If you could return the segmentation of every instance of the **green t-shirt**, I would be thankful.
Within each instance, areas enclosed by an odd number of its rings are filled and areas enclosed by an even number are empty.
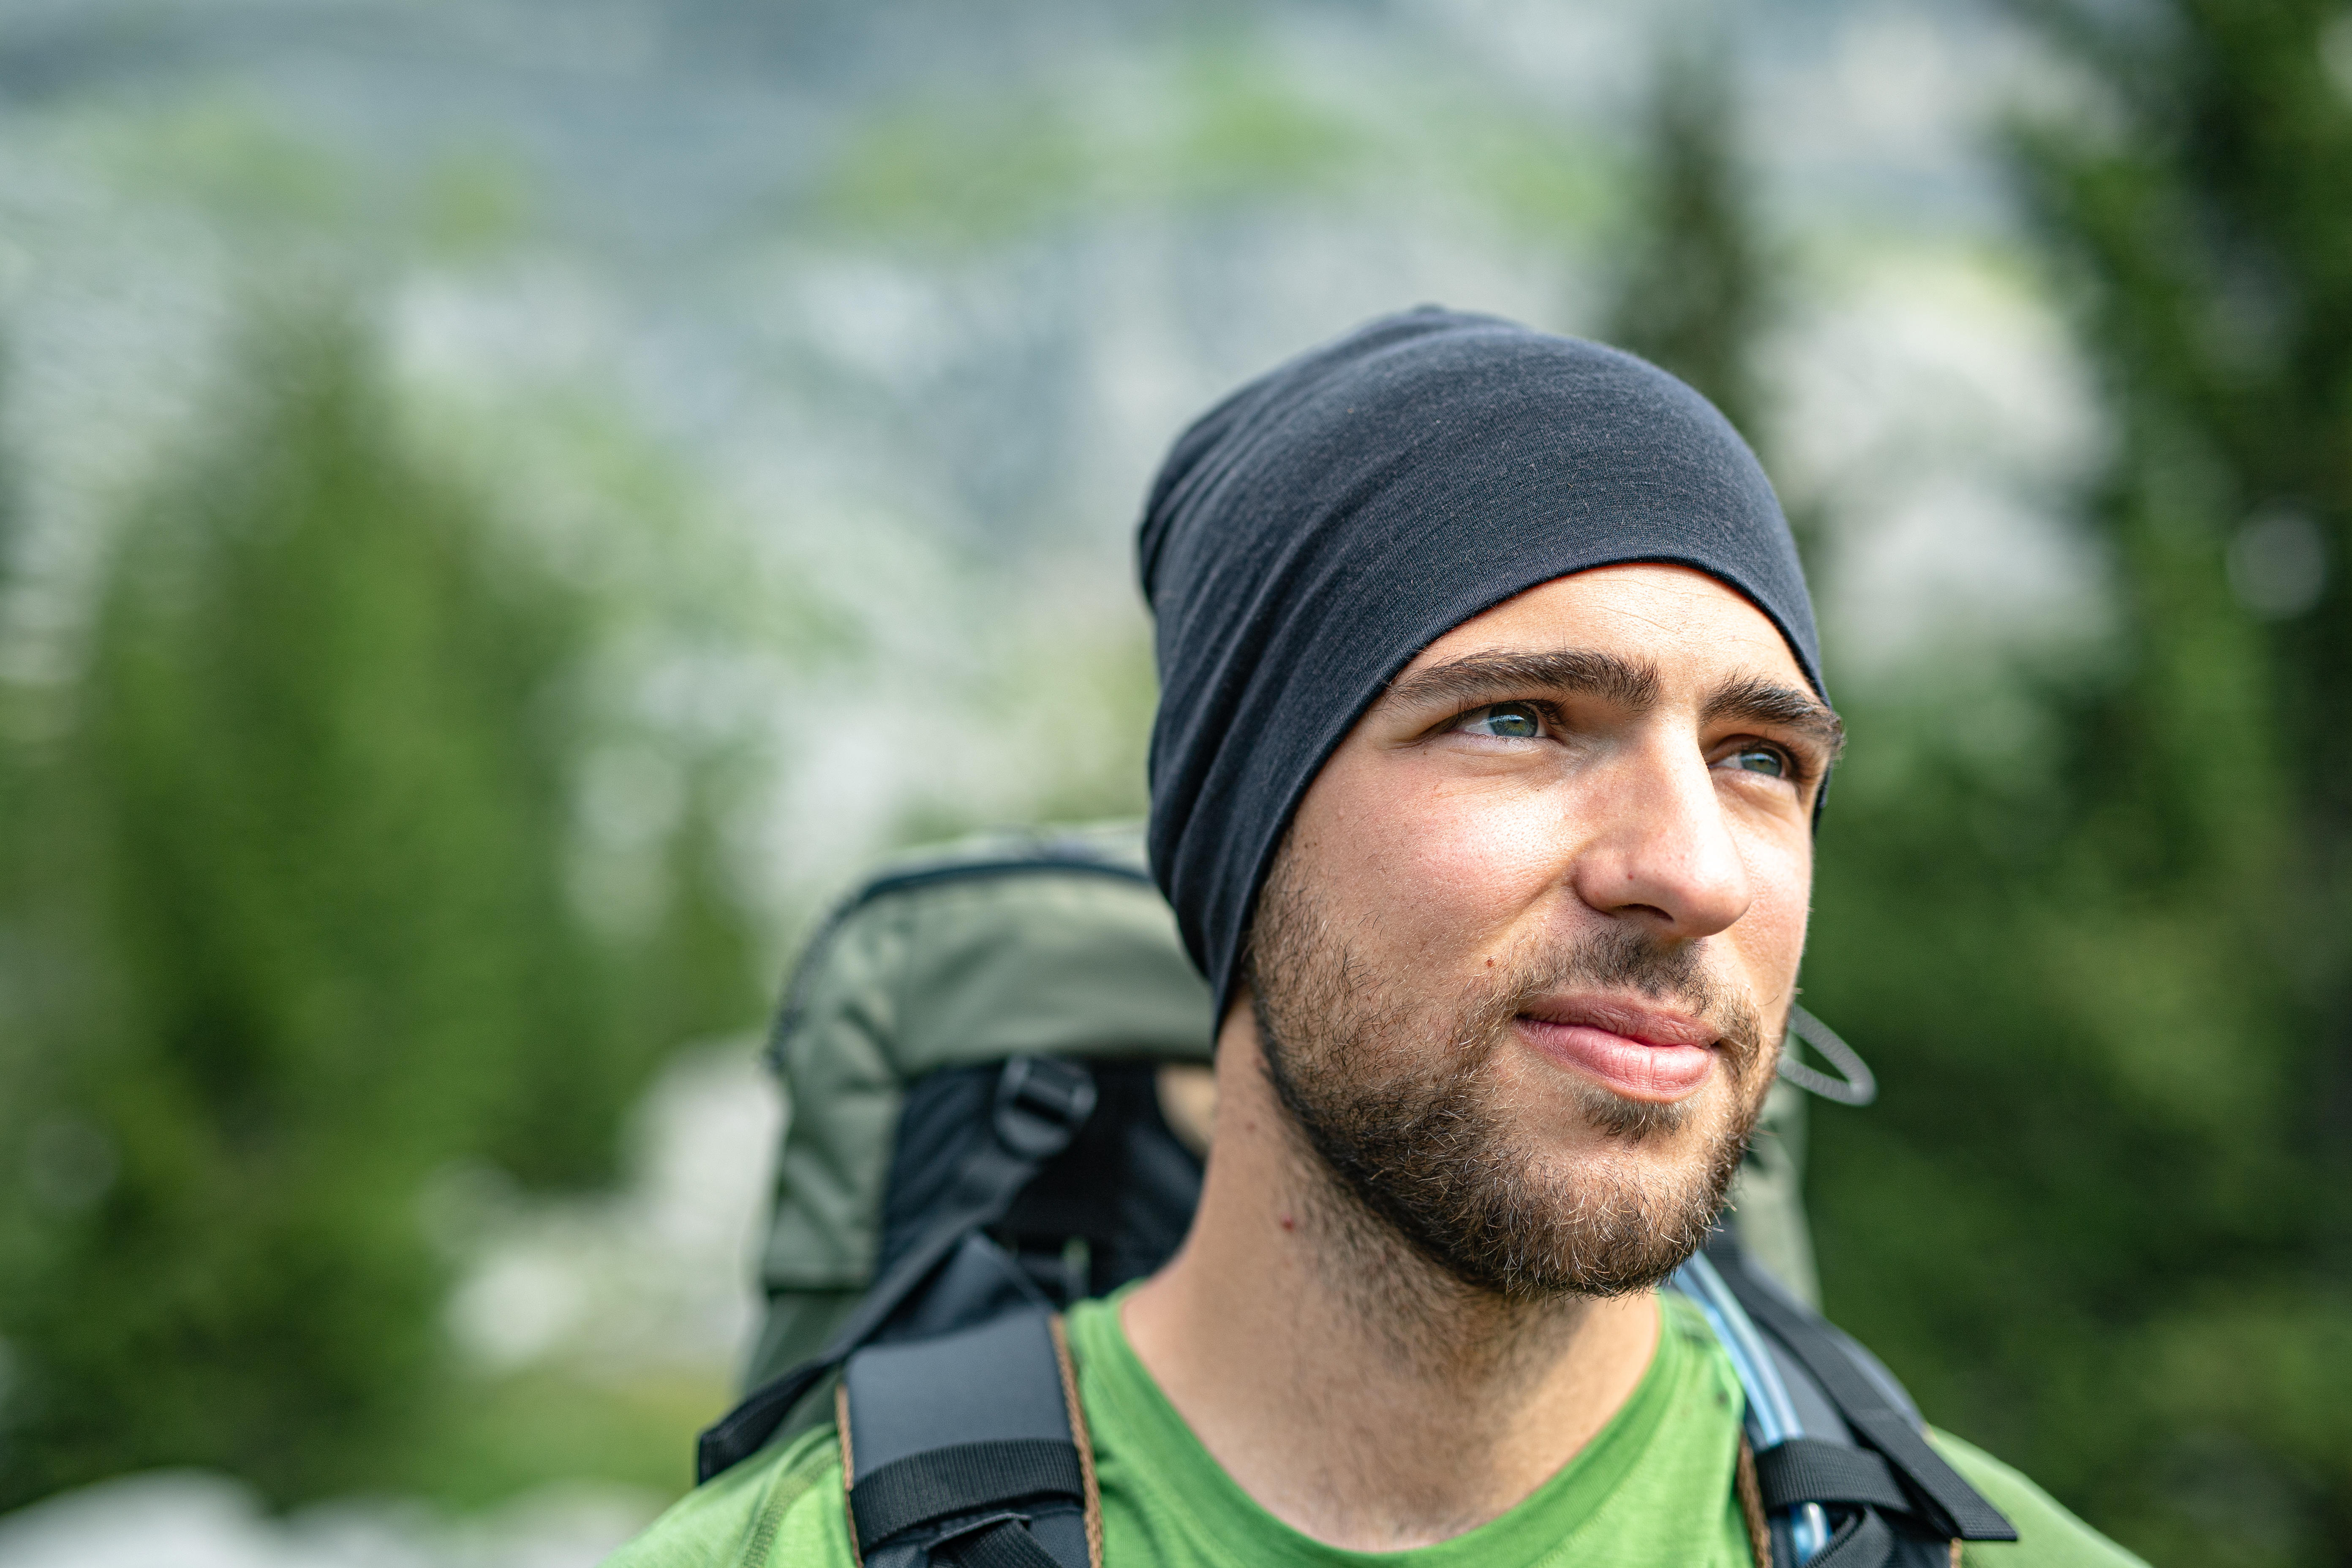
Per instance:
[[[1742,1394],[1729,1363],[1696,1308],[1667,1294],[1657,1351],[1637,1389],[1601,1432],[1551,1479],[1504,1515],[1454,1540],[1400,1552],[1356,1552],[1328,1547],[1286,1526],[1251,1500],[1204,1449],[1136,1357],[1118,1321],[1115,1300],[1080,1303],[1067,1321],[1099,1481],[1107,1568],[1746,1568],[1751,1559],[1732,1486]],[[838,1441],[828,1426],[754,1457],[692,1492],[609,1562],[606,1568],[856,1568],[843,1500]],[[2020,1543],[1967,1546],[1968,1568],[2126,1568],[2138,1561],[2096,1535],[2020,1475],[1958,1440],[1933,1433],[1936,1447],[2019,1527]]]

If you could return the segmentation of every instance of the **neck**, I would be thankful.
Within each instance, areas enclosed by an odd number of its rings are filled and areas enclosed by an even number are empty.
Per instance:
[[[1451,1538],[1498,1516],[1532,1492],[1580,1450],[1633,1393],[1654,1350],[1658,1317],[1651,1296],[1512,1301],[1462,1285],[1362,1207],[1306,1148],[1267,1084],[1246,1005],[1230,1015],[1218,1048],[1216,1136],[1195,1224],[1179,1258],[1127,1300],[1122,1322],[1140,1359],[1214,1458],[1264,1508],[1308,1536],[1348,1550],[1399,1550]]]

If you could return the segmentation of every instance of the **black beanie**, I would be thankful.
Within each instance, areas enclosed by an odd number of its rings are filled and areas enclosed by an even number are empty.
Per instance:
[[[1823,695],[1814,622],[1794,542],[1765,474],[1737,432],[1702,396],[1669,374],[1617,350],[1430,306],[1377,321],[1248,384],[1202,416],[1177,442],[1152,487],[1138,535],[1141,584],[1154,612],[1160,697],[1150,758],[1151,864],[1192,954],[1226,1008],[1256,893],[1295,808],[1324,763],[1387,683],[1437,637],[1517,593],[1597,566],[1639,562],[1683,564],[1709,574],[1742,593],[1776,624],[1816,691]]]

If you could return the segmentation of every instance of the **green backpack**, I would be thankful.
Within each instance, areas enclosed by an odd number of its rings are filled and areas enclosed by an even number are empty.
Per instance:
[[[1175,1253],[1196,1206],[1213,1121],[1213,1005],[1146,867],[1139,826],[986,834],[889,860],[840,905],[807,946],[770,1046],[788,1108],[761,1274],[769,1308],[739,1405],[701,1436],[697,1474],[706,1480],[794,1431],[836,1420],[859,1558],[870,1568],[1103,1568],[1099,1504],[1060,1310],[1151,1273]],[[1801,1185],[1804,1107],[1795,1085],[1855,1104],[1870,1098],[1868,1070],[1817,1021],[1799,1012],[1798,1029],[1846,1073],[1842,1080],[1786,1058],[1733,1194],[1727,1228],[1672,1281],[1713,1324],[1749,1397],[1744,1423],[1758,1462],[1753,1529],[1770,1534],[1772,1561],[1832,1568],[1942,1568],[1954,1539],[2015,1540],[2008,1521],[1926,1446],[1918,1412],[1883,1365],[1819,1317]]]

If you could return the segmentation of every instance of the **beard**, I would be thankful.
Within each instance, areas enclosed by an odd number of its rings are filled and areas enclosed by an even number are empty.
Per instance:
[[[1756,1010],[1701,973],[1696,944],[1651,942],[1636,933],[1603,933],[1572,950],[1490,972],[1454,998],[1432,1001],[1355,955],[1294,874],[1286,846],[1271,869],[1253,928],[1248,971],[1262,1053],[1272,1089],[1338,1197],[1394,1235],[1464,1288],[1514,1302],[1619,1296],[1656,1286],[1703,1245],[1742,1161],[1769,1083],[1766,1041]],[[1589,1083],[1577,1089],[1578,1111],[1603,1149],[1568,1166],[1547,1161],[1528,1130],[1509,1124],[1498,1069],[1518,1014],[1539,996],[1570,988],[1633,991],[1678,1005],[1717,1028],[1728,1094],[1706,1127],[1694,1125],[1704,1106],[1632,1100]],[[1699,1147],[1688,1160],[1641,1159],[1641,1147],[1689,1130],[1699,1133]]]

